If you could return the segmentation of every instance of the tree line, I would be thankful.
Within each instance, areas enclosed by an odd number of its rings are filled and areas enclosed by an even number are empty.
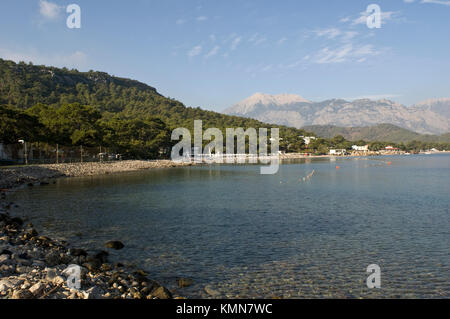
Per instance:
[[[56,144],[67,146],[84,146],[88,147],[101,146],[109,148],[112,152],[122,154],[126,157],[144,159],[165,157],[171,144],[171,133],[166,124],[159,119],[148,116],[140,119],[128,117],[122,114],[118,114],[109,118],[104,118],[97,109],[91,106],[75,104],[65,104],[60,107],[55,107],[42,104],[38,104],[26,110],[21,110],[14,107],[0,105],[0,142],[7,144],[15,144],[20,139],[33,143],[37,142],[55,145]]]

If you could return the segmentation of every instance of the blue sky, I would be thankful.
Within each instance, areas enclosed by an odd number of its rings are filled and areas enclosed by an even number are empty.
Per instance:
[[[286,93],[298,94],[315,101],[336,98],[354,99],[362,97],[387,98],[409,105],[426,99],[450,96],[450,1],[428,0],[328,0],[271,0],[219,0],[135,0],[131,1],[81,0],[1,0],[0,5],[0,58],[73,68],[85,71],[92,69],[139,80],[155,87],[162,94],[178,99],[187,105],[219,111],[257,92],[273,94]],[[82,29],[69,29],[66,25],[66,6],[72,3],[78,4],[82,11]],[[364,12],[369,4],[378,4],[382,11],[382,28],[368,29]]]

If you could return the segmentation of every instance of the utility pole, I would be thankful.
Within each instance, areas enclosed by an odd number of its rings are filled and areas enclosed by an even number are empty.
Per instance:
[[[80,145],[80,149],[81,159],[81,163],[83,163],[83,147],[84,146]]]
[[[59,164],[59,144],[57,144],[56,147],[56,164]]]

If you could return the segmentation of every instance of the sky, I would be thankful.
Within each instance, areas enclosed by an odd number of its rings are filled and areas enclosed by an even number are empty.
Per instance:
[[[82,71],[95,70],[138,80],[153,86],[162,94],[179,100],[188,106],[220,111],[257,92],[272,94],[298,94],[309,100],[320,101],[332,98],[356,99],[361,98],[381,99],[386,98],[408,105],[432,98],[450,97],[450,0],[271,0],[130,0],[1,0],[0,5],[0,57],[5,59],[72,68]],[[70,4],[77,4],[81,9],[81,28],[69,29],[66,22],[70,14],[65,11]],[[367,24],[367,6],[377,4],[381,10],[381,28],[369,28]]]

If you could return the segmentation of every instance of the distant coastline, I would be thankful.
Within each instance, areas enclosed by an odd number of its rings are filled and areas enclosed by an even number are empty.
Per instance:
[[[190,162],[176,162],[169,160],[156,160],[150,161],[136,160],[126,161],[104,162],[73,163],[20,166],[8,166],[0,168],[0,190],[10,190],[25,185],[31,186],[46,185],[51,181],[59,178],[72,177],[94,176],[114,174],[137,171],[142,170],[193,166],[199,164],[194,161]],[[400,156],[406,154],[352,154],[335,156],[333,155],[307,155],[299,153],[290,153],[280,155],[280,160],[322,158],[347,158],[373,156]],[[447,152],[440,152],[435,154],[450,154],[448,150]],[[233,166],[233,163],[228,164]]]
[[[186,166],[191,166],[195,163],[181,163],[168,160],[157,160],[151,161],[131,160],[127,161],[103,162],[73,163],[19,166],[15,166],[0,168],[0,189],[10,189],[24,185],[32,186],[42,184],[44,185],[57,178],[105,175],[149,169],[166,168]]]

